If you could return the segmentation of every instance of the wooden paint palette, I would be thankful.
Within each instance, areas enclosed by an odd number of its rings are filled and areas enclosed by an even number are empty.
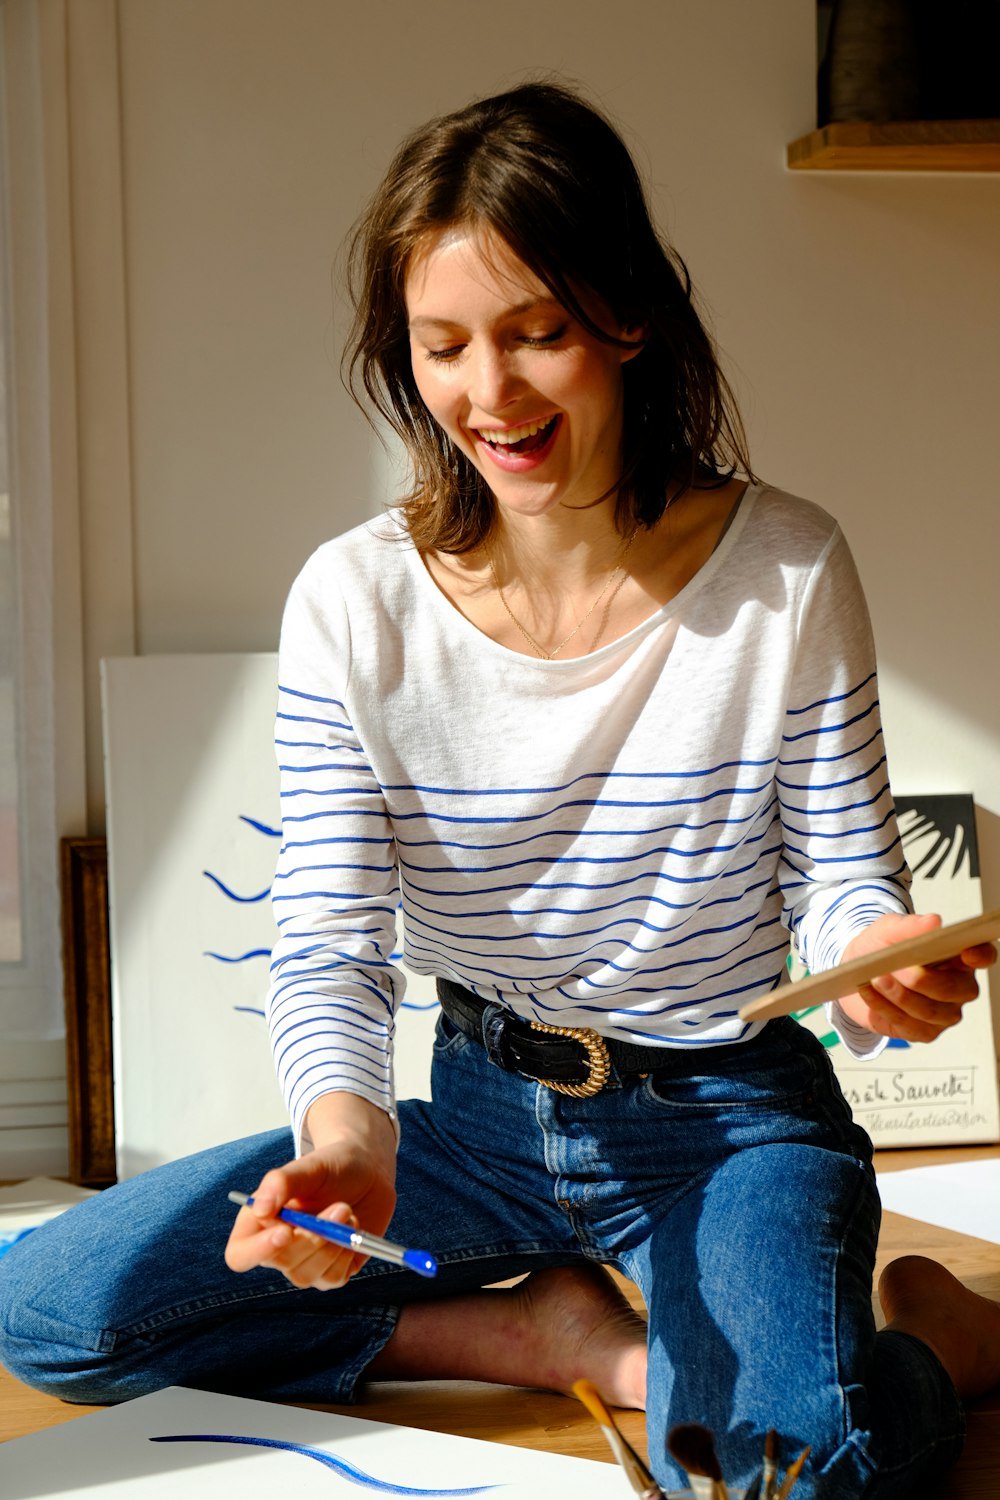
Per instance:
[[[929,966],[956,956],[965,949],[1000,938],[1000,907],[978,916],[947,925],[915,938],[888,946],[875,953],[850,960],[833,968],[784,986],[741,1007],[739,1014],[743,1020],[765,1020],[802,1011],[852,993],[860,986],[878,977],[916,965]]]

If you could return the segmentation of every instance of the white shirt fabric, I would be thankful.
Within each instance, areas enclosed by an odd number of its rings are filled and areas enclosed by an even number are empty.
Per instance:
[[[404,981],[391,959],[401,901],[407,965],[415,972],[444,976],[524,1017],[669,1047],[702,1047],[747,1038],[760,1028],[739,1019],[739,1006],[785,982],[789,932],[814,973],[838,962],[847,942],[880,914],[908,910],[909,878],[895,821],[883,746],[870,622],[853,562],[836,522],[817,506],[765,486],[751,486],[714,554],[679,594],[629,634],[579,659],[549,661],[511,651],[480,633],[438,590],[413,544],[393,519],[367,523],[318,548],[292,587],[281,633],[276,743],[282,782],[283,841],[272,894],[278,927],[267,1012],[278,1073],[298,1139],[306,1109],[320,1094],[348,1088],[393,1114],[392,1035]],[[856,1056],[877,1050],[874,1037],[834,1017]]]

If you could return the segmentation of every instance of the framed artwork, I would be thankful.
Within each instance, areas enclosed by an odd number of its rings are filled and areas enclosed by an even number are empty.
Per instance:
[[[74,1183],[99,1189],[116,1181],[114,1134],[113,1079],[111,1024],[111,986],[107,857],[106,841],[102,838],[64,838],[60,846],[62,932],[66,1043],[70,1178]]]
[[[877,1148],[988,1143],[1000,1139],[996,1056],[988,975],[981,973],[979,999],[965,1007],[962,1022],[928,1045],[912,1045],[893,1039],[878,1058],[866,1061],[852,1059],[827,1023],[824,1007],[796,1016],[823,1040],[855,1117],[865,1126]],[[961,793],[917,797],[897,796],[896,804],[902,844],[913,875],[912,897],[917,911],[939,913],[946,924],[977,915],[983,910],[973,797]],[[792,978],[803,977],[804,969],[792,964]]]

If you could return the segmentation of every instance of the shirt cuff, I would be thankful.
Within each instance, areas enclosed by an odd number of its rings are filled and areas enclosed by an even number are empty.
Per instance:
[[[875,1032],[854,1021],[843,1012],[839,999],[826,1004],[827,1017],[838,1037],[853,1058],[857,1060],[867,1060],[878,1057],[888,1044],[888,1037]]]

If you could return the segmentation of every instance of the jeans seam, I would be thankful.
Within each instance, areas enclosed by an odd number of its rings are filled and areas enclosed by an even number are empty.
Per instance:
[[[250,1309],[248,1304],[283,1300],[285,1296],[301,1292],[300,1288],[290,1285],[277,1286],[266,1291],[237,1292],[230,1294],[216,1294],[165,1308],[139,1322],[126,1324],[117,1329],[102,1329],[101,1334],[112,1338],[140,1336],[158,1331],[206,1312]],[[317,1314],[322,1310],[317,1306]]]

